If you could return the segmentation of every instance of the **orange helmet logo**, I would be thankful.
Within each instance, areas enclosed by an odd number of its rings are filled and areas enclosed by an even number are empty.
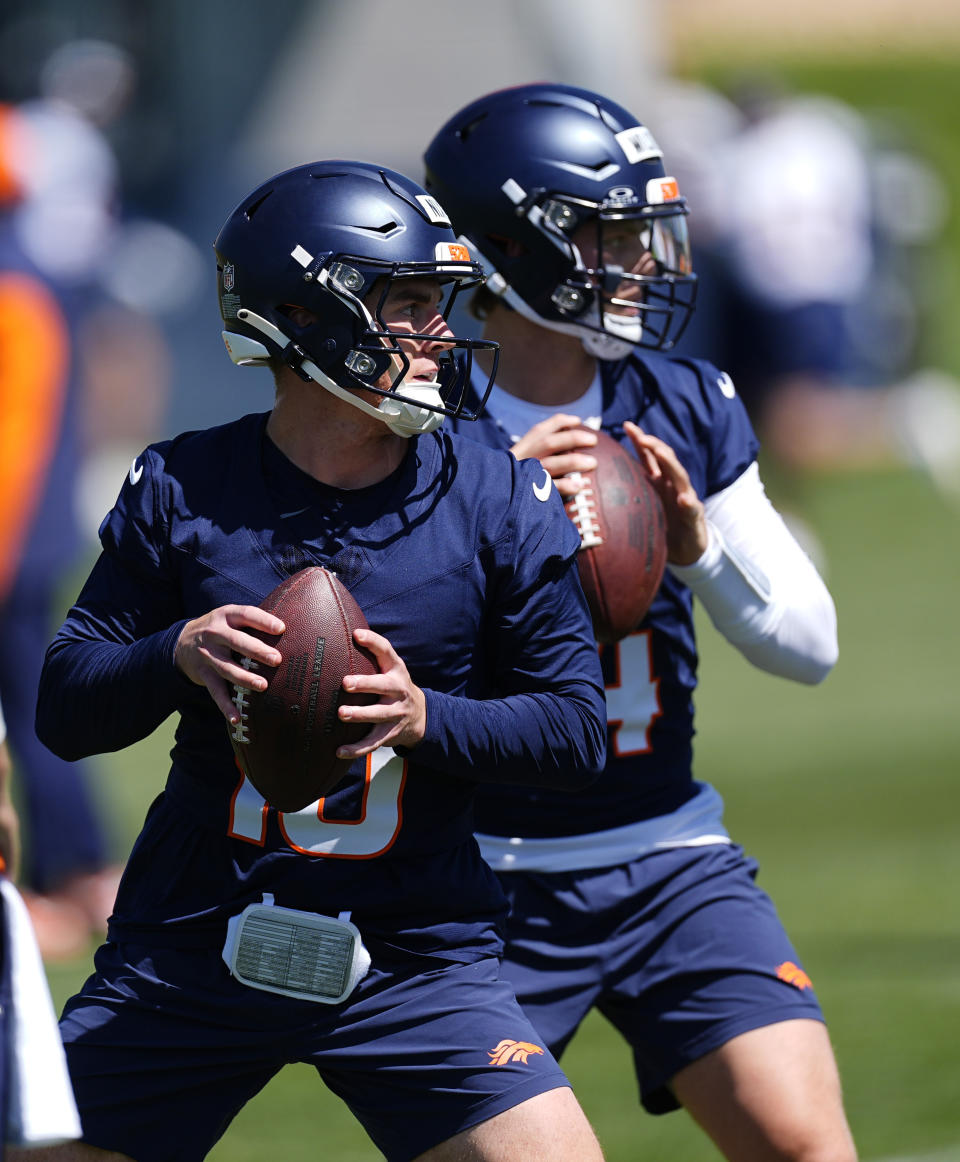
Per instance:
[[[436,246],[436,258],[438,262],[448,261],[461,262],[471,262],[471,257],[470,252],[467,246],[461,243],[440,242]]]
[[[517,1061],[524,1064],[528,1063],[528,1058],[531,1054],[536,1055],[545,1053],[542,1048],[526,1041],[517,1041],[509,1039],[505,1039],[500,1041],[494,1050],[489,1052],[491,1064],[500,1066]]]
[[[679,199],[680,195],[677,180],[673,177],[666,176],[650,179],[647,184],[646,191],[646,201],[651,204],[661,204]]]

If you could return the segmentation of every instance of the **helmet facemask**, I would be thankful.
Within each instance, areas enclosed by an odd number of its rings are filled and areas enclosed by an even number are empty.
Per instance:
[[[655,197],[664,186],[673,188],[673,200],[660,204],[628,204],[638,202],[631,188],[622,188],[624,205],[617,205],[616,190],[609,191],[605,202],[591,202],[559,192],[536,191],[517,205],[517,210],[550,246],[549,255],[542,244],[511,264],[498,260],[496,264],[505,274],[489,278],[488,286],[521,314],[550,329],[578,336],[589,353],[599,359],[621,359],[637,345],[666,351],[678,341],[692,314],[696,296],[696,278],[692,270],[684,200],[677,198],[672,178],[648,182]],[[525,276],[535,268],[539,295],[522,293]]]
[[[355,255],[337,254],[309,264],[304,273],[305,291],[300,305],[312,318],[304,327],[296,324],[297,307],[289,304],[278,305],[272,322],[241,308],[237,319],[273,340],[273,352],[265,348],[266,359],[275,354],[304,379],[313,380],[343,400],[385,423],[396,434],[407,437],[435,431],[447,416],[473,420],[476,414],[465,409],[475,350],[491,350],[494,361],[477,412],[483,406],[495,378],[499,347],[488,340],[459,338],[439,327],[447,322],[459,293],[479,286],[483,270],[468,258],[431,262],[387,262]],[[404,280],[427,279],[441,291],[432,333],[412,332],[392,326],[384,314],[392,289]],[[405,343],[443,343],[435,379],[409,380],[411,365]],[[234,356],[237,336],[225,333],[228,349]],[[378,394],[382,399],[376,404],[357,392]]]

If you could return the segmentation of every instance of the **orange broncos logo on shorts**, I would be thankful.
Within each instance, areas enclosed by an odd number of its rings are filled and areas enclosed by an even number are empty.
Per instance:
[[[526,1064],[530,1054],[544,1054],[544,1049],[526,1041],[517,1041],[509,1039],[502,1039],[494,1050],[489,1052],[491,1064],[501,1066],[516,1061]]]
[[[777,967],[776,972],[778,979],[793,985],[801,991],[813,987],[810,977],[792,961],[787,961]]]

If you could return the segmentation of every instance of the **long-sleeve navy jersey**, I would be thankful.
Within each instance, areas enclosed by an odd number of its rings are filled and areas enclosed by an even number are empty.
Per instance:
[[[540,499],[541,470],[444,431],[412,440],[402,464],[387,479],[366,488],[343,490],[324,485],[296,468],[266,437],[264,414],[152,446],[137,459],[101,529],[102,554],[48,652],[38,705],[37,733],[65,758],[118,749],[146,736],[173,712],[179,715],[168,781],[134,848],[111,925],[112,938],[207,943],[226,918],[266,890],[285,906],[368,917],[374,927],[403,913],[403,927],[426,928],[500,908],[500,893],[472,843],[472,799],[477,783],[522,780],[568,790],[584,786],[602,767],[605,743],[602,680],[574,562],[578,540],[556,494]],[[185,622],[225,603],[256,604],[290,573],[316,563],[330,568],[352,592],[372,628],[389,639],[427,699],[427,737],[401,756],[386,748],[355,764],[346,780],[324,799],[299,812],[282,814],[268,807],[236,768],[225,720],[206,690],[189,682],[173,665],[173,650]]]
[[[600,648],[608,706],[608,755],[605,773],[573,801],[544,788],[492,787],[482,789],[476,808],[478,831],[487,835],[539,839],[590,835],[672,815],[661,838],[668,839],[687,832],[681,809],[704,789],[693,778],[694,692],[697,680],[697,655],[691,593],[668,569],[650,611],[634,632],[620,642]],[[701,499],[719,492],[738,478],[757,457],[757,442],[745,410],[728,377],[704,361],[635,354],[620,363],[602,363],[602,429],[633,451],[622,425],[628,419],[672,446]],[[509,448],[513,437],[488,413],[459,431],[491,446]],[[576,404],[556,408],[558,412],[576,411]]]

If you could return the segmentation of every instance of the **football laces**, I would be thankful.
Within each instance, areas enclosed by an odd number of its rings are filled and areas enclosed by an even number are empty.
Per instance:
[[[249,704],[247,696],[249,691],[237,684],[233,684],[234,694],[232,701],[238,710],[239,718],[233,728],[232,737],[237,743],[249,744],[250,740],[247,733],[248,727],[248,710]],[[254,664],[250,658],[244,657],[241,662],[244,669],[253,670]]]
[[[579,534],[582,550],[598,546],[604,543],[598,518],[595,496],[591,478],[579,472],[571,472],[567,476],[577,487],[577,493],[567,501],[567,511]]]

